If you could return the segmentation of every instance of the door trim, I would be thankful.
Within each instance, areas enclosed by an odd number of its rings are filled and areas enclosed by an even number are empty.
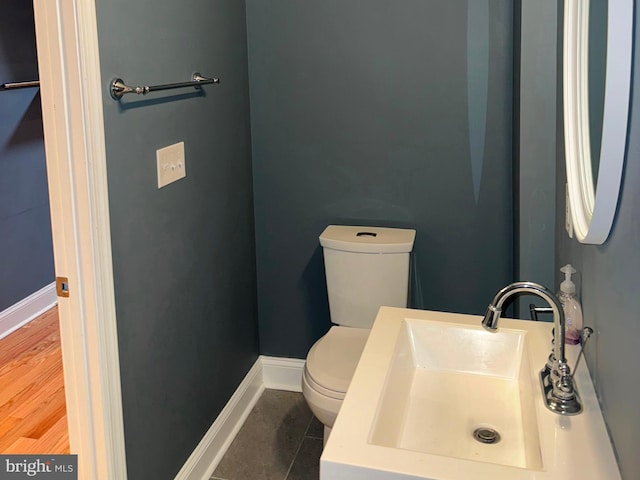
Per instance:
[[[60,327],[71,452],[78,455],[79,479],[126,479],[126,464],[110,235],[104,131],[95,0],[34,0],[34,8],[49,191],[56,275],[69,277],[69,298],[59,298]]]

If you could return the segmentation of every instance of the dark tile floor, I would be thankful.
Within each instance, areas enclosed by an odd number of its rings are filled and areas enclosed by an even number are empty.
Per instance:
[[[323,425],[311,414],[301,393],[272,390],[265,390],[210,479],[217,480],[319,480],[319,461],[322,450]]]

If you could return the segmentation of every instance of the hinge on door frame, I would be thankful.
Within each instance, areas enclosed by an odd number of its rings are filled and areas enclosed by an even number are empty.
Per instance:
[[[69,297],[69,282],[67,277],[56,277],[56,288],[57,296],[60,297]]]

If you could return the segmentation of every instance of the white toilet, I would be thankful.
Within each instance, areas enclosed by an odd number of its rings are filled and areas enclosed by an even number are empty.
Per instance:
[[[329,225],[319,237],[323,252],[332,328],[312,346],[308,353],[302,379],[302,392],[312,412],[324,425],[324,442],[328,438],[380,306],[407,307],[410,257],[415,237],[415,230],[391,228]]]

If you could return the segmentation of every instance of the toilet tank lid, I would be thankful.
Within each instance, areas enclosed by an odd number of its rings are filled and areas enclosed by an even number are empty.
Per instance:
[[[322,233],[319,238],[322,247],[337,250],[362,253],[406,253],[411,252],[413,247],[416,231],[412,229],[360,226],[329,225]]]

